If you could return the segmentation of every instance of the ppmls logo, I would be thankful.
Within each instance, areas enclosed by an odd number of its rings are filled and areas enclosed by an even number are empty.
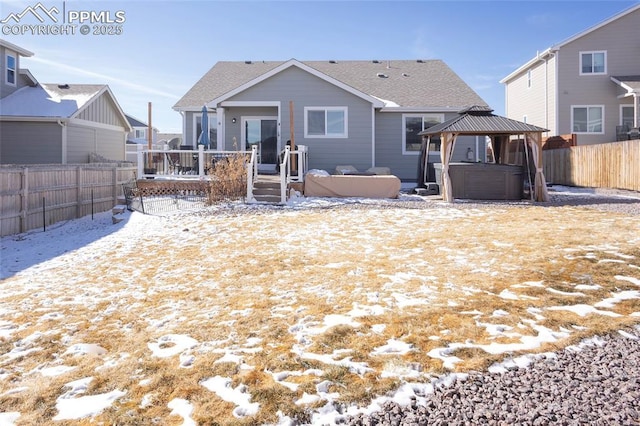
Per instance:
[[[20,12],[12,12],[0,20],[2,27],[2,34],[7,35],[74,35],[78,32],[83,35],[120,35],[123,31],[123,24],[126,20],[125,12],[121,10],[116,11],[100,10],[67,10],[65,1],[60,8],[53,6],[48,8],[39,2],[34,6],[29,6]]]
[[[13,20],[16,23],[20,23],[23,17],[30,14],[34,16],[39,22],[44,23],[45,19],[41,16],[45,16],[55,23],[59,22],[55,15],[59,14],[59,10],[54,6],[49,10],[39,2],[36,6],[29,6],[20,13],[11,13],[4,19],[0,21],[0,23],[4,24],[8,23]]]

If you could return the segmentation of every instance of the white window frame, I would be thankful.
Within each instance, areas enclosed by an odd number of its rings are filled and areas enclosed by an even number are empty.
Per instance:
[[[197,131],[197,121],[199,117],[201,119],[202,115],[201,111],[193,114],[192,125],[192,145],[196,150],[198,145],[197,138],[198,138]],[[209,123],[209,129],[212,127],[217,127],[217,114],[214,112],[209,112],[208,115],[209,120],[208,125]],[[217,144],[217,139],[210,142],[213,144]]]
[[[149,129],[143,128],[134,128],[134,136],[135,138],[144,139],[147,137],[147,130]],[[138,136],[139,131],[140,132],[142,133],[142,136]]]
[[[304,107],[304,137],[312,139],[343,139],[348,138],[348,107],[344,106],[333,107],[313,106]],[[325,135],[308,134],[308,115],[309,111],[324,111],[325,115]],[[339,134],[335,133],[329,134],[327,132],[328,121],[326,117],[328,111],[338,111],[343,112],[344,120],[344,132]]]
[[[579,52],[579,75],[583,76],[596,75],[607,75],[607,51],[602,50],[600,51],[583,51]],[[591,54],[593,59],[594,54],[599,54],[601,53],[604,57],[604,72],[583,72],[583,54]],[[593,67],[593,60],[592,61],[592,69]]]
[[[444,114],[440,114],[436,113],[435,114],[427,113],[408,113],[406,114],[402,114],[402,135],[401,139],[402,143],[402,155],[409,155],[407,156],[416,155],[420,155],[420,150],[416,151],[410,151],[406,149],[406,118],[422,118],[422,126],[424,131],[424,124],[425,118],[437,118],[440,123],[444,122]],[[434,154],[439,153],[430,151],[429,154]]]
[[[10,54],[6,54],[5,57],[6,70],[5,71],[5,83],[12,86],[16,86],[17,82],[18,74],[18,61],[17,56]],[[9,58],[13,58],[14,66],[14,68],[10,68],[9,65]],[[13,82],[9,82],[9,71],[13,71]]]
[[[620,105],[619,118],[619,123],[620,125],[624,124],[623,121],[623,116],[624,118],[623,111],[625,108],[629,108],[632,112],[632,122],[630,126],[629,125],[630,128],[633,127],[633,114],[635,113],[634,106],[631,104],[627,104],[629,105]]]
[[[576,134],[595,135],[599,135],[604,134],[605,126],[605,105],[571,105],[571,131]],[[588,127],[589,119],[587,115],[587,132],[580,132],[574,131],[574,113],[576,108],[586,108],[588,113],[589,108],[600,108],[602,112],[601,117],[602,122],[601,125],[601,132],[592,132],[588,131]]]

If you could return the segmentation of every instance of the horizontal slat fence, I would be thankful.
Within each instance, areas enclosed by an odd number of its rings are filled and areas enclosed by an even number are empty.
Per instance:
[[[109,165],[64,165],[16,167],[0,167],[0,236],[12,235],[38,228],[42,228],[61,221],[73,219],[109,210],[115,205],[122,194],[122,183],[136,177],[136,167],[117,167]]]
[[[561,185],[598,188],[608,188],[640,191],[640,140],[629,140],[631,141],[616,142],[594,145],[586,145],[560,149],[552,149],[543,151],[544,174],[547,182]]]

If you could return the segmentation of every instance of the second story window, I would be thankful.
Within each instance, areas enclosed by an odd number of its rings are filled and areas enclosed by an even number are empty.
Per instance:
[[[135,138],[138,139],[145,139],[146,137],[146,129],[135,129]]]
[[[606,51],[594,51],[592,52],[580,52],[580,75],[589,75],[606,74]]]
[[[11,85],[15,85],[16,83],[16,57],[11,55],[7,55],[6,58],[6,83]]]

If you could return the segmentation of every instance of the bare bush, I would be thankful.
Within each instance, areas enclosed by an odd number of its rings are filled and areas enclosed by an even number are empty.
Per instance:
[[[209,197],[209,203],[212,204],[218,202],[234,200],[245,198],[247,193],[246,188],[247,183],[246,166],[247,164],[245,155],[238,153],[223,158],[216,161],[214,165],[209,170],[209,174],[212,178],[211,179]]]

